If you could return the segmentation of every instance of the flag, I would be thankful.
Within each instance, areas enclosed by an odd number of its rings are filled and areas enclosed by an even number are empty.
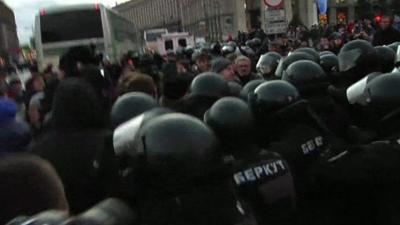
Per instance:
[[[326,14],[327,12],[328,5],[328,1],[326,0],[317,0],[317,3],[320,14]]]

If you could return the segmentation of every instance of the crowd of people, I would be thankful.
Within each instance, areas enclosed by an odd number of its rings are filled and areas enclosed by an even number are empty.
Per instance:
[[[367,21],[343,27],[314,26],[309,32],[302,28],[291,28],[287,34],[271,42],[262,31],[238,35],[237,39],[222,44],[214,43],[196,48],[188,47],[177,53],[169,52],[167,56],[129,52],[118,65],[102,60],[88,47],[73,47],[62,56],[58,70],[50,66],[41,73],[35,72],[24,85],[18,77],[0,73],[0,203],[0,224],[18,225],[73,224],[119,225],[214,224],[339,225],[400,224],[400,148],[399,143],[400,125],[400,34],[393,27],[391,17],[384,17],[376,29]]]
[[[270,48],[276,49],[281,54],[285,54],[300,47],[312,47],[319,51],[329,50],[337,54],[343,45],[351,40],[362,39],[371,42],[376,46],[383,45],[388,45],[398,38],[398,32],[400,29],[400,19],[395,23],[393,17],[385,15],[377,18],[382,21],[375,21],[367,19],[352,21],[348,23],[329,24],[327,23],[316,24],[308,28],[303,25],[289,25],[288,32],[280,35],[267,35],[261,30],[254,30],[248,33],[238,32],[238,43],[243,44],[244,45],[246,41],[254,38],[258,38],[261,40],[265,40],[266,44],[269,43]],[[380,28],[380,23],[384,23],[386,28]]]

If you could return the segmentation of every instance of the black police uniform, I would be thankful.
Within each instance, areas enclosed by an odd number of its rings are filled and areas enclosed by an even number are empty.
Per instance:
[[[249,106],[242,100],[235,98],[223,98],[215,103],[206,114],[204,118],[207,125],[213,129],[221,140],[225,163],[230,169],[232,182],[236,195],[239,199],[241,208],[245,215],[251,218],[254,217],[259,224],[292,224],[295,219],[295,208],[296,206],[293,182],[289,167],[286,161],[276,153],[267,152],[259,148],[255,142],[256,138],[254,134],[255,130],[253,116]]]
[[[221,161],[218,149],[218,141],[213,132],[203,123],[194,117],[177,113],[170,113],[153,117],[138,117],[119,127],[114,134],[114,150],[118,155],[127,157],[130,163],[128,167],[133,172],[130,178],[135,197],[133,203],[138,211],[140,224],[147,224],[238,224],[243,217],[236,208],[236,200],[231,188]]]
[[[332,97],[327,94],[326,90],[329,85],[329,78],[322,68],[322,67],[314,62],[306,60],[300,60],[290,65],[285,72],[282,79],[291,83],[298,89],[301,96],[307,100],[313,110],[318,116],[327,126],[330,131],[332,131],[334,136],[344,137],[347,129],[351,123],[351,119],[345,110],[332,99]]]
[[[318,214],[309,219],[307,224],[326,224],[330,225],[361,224],[365,224],[369,225],[376,224],[398,224],[400,220],[399,216],[400,206],[398,189],[400,184],[400,180],[398,175],[400,155],[398,142],[376,142],[367,145],[352,147],[325,162],[315,165],[311,171],[313,179],[313,196],[309,198],[312,203],[310,210]]]
[[[292,171],[295,186],[298,199],[299,215],[307,215],[308,195],[309,195],[308,170],[312,164],[330,155],[330,145],[325,137],[329,131],[326,127],[310,108],[306,100],[299,100],[299,95],[294,86],[284,81],[271,81],[263,84],[258,87],[251,98],[251,103],[253,110],[256,114],[258,129],[258,134],[261,134],[259,140],[262,147],[270,152],[276,152],[286,159]]]

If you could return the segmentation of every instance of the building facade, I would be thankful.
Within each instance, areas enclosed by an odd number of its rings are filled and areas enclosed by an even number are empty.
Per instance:
[[[356,20],[358,20],[360,15],[357,15],[358,1],[356,0],[329,0],[328,9],[328,19],[329,23],[347,23]],[[373,0],[368,0],[372,8],[371,10],[373,14],[375,9],[374,5],[379,5],[383,1]],[[387,0],[383,2],[389,4],[393,1],[399,1],[397,0]]]
[[[245,6],[245,0],[131,0],[131,1],[118,5],[114,9],[126,18],[134,22],[139,30],[142,32],[149,29],[158,28],[166,28],[171,32],[181,32],[179,31],[189,32],[198,37],[203,37],[209,40],[218,40],[226,38],[230,35],[235,36],[238,30],[246,31]]]
[[[247,31],[260,28],[266,30],[270,24],[268,20],[268,7],[265,0],[131,0],[131,1],[118,5],[114,9],[127,18],[135,23],[141,32],[148,29],[157,28],[166,28],[171,32],[183,31],[191,33],[198,37],[204,37],[208,40],[223,40],[230,36],[236,36],[238,31]],[[283,0],[284,21],[288,25],[292,20],[296,20],[302,24],[308,27],[319,23],[319,14],[317,4],[315,0]],[[328,0],[327,23],[346,23],[357,19],[356,11],[357,9],[357,0]],[[377,0],[370,0],[372,5]],[[387,0],[390,1],[398,1],[396,0]]]
[[[19,43],[18,39],[14,13],[3,1],[0,1],[0,59],[1,63],[10,62],[14,56],[18,53]]]

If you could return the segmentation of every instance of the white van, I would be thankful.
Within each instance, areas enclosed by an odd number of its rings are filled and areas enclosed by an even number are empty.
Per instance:
[[[195,45],[195,39],[193,35],[191,35],[187,32],[183,32],[181,33],[170,33],[162,35],[157,41],[158,51],[159,55],[165,55],[169,52],[173,51],[175,53],[179,52],[180,50],[184,49],[188,46],[190,46],[194,47]]]

